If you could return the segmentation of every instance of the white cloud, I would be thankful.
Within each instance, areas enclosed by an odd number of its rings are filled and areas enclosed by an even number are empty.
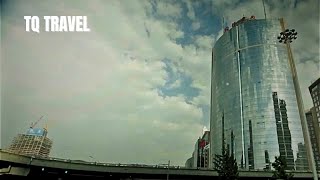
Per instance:
[[[174,39],[183,35],[174,22],[169,20],[161,21],[148,17],[143,9],[150,6],[147,1],[136,3],[113,1],[109,4],[104,5],[95,0],[89,7],[76,7],[71,3],[57,4],[28,2],[29,6],[22,2],[15,4],[13,13],[43,15],[46,8],[53,15],[80,14],[87,14],[91,33],[44,33],[36,34],[24,32],[24,25],[18,14],[10,14],[5,21],[2,58],[4,62],[3,101],[5,105],[4,125],[10,130],[5,131],[5,145],[18,133],[25,129],[29,123],[43,114],[55,125],[49,126],[49,135],[54,141],[54,149],[53,154],[65,157],[90,160],[89,155],[100,161],[143,163],[155,164],[161,161],[170,159],[175,165],[183,165],[192,150],[194,141],[200,133],[202,112],[198,107],[188,104],[183,96],[163,98],[156,88],[164,85],[169,76],[164,69],[165,64],[160,60],[165,57],[177,59],[184,53],[183,48],[175,43]],[[180,12],[176,6],[158,4],[158,12],[163,15],[170,16],[177,16]],[[148,38],[144,24],[152,34]]]
[[[209,130],[205,125],[203,128],[203,135],[206,131],[210,131]]]
[[[194,31],[198,30],[201,26],[200,22],[193,22],[192,24],[192,28]]]
[[[193,6],[194,6],[194,2],[193,2],[189,0],[184,0],[186,1],[182,1],[185,3],[187,7],[187,14],[188,18],[192,21],[195,21],[196,19],[195,12]]]
[[[177,88],[179,88],[181,85],[181,79],[179,79],[175,80],[172,84],[170,84],[168,88],[172,89]]]
[[[312,77],[319,78],[320,76],[320,61],[318,64],[313,62],[314,61],[307,61],[304,63],[299,63],[297,66],[297,72],[299,76],[299,81],[303,99],[305,109],[309,109],[314,106],[313,105],[310,93],[309,92],[308,87],[317,79],[315,79]]]
[[[261,19],[264,18],[263,7],[262,2],[260,1],[246,1],[242,3],[238,4],[239,0],[234,0],[230,1],[214,1],[213,6],[213,10],[214,14],[218,10],[220,13],[220,15],[224,17],[226,22],[230,27],[233,22],[235,22],[239,20],[244,16],[249,17],[252,15],[256,16],[257,19]],[[223,8],[223,12],[220,12],[222,10]]]
[[[182,8],[181,8],[180,4],[176,3],[170,3],[170,1],[157,1],[157,11],[158,15],[160,15],[172,18],[177,18],[181,17]]]
[[[187,8],[187,16],[191,21],[192,22],[191,25],[193,31],[194,31],[198,30],[201,26],[201,24],[197,18],[196,17],[194,7],[197,7],[198,5],[196,1],[184,0],[186,1],[183,1],[185,4]]]
[[[199,36],[194,36],[194,44],[198,46],[201,49],[199,50],[206,51],[208,53],[212,53],[208,51],[211,51],[212,45],[214,40],[215,40],[214,36],[201,36],[197,35]]]

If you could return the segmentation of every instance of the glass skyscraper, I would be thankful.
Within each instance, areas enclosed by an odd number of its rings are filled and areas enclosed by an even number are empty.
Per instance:
[[[211,134],[210,161],[217,154],[221,154],[223,142],[230,152],[234,154],[240,169],[269,169],[276,156],[281,155],[285,157],[288,165],[288,169],[297,170],[303,170],[308,169],[308,163],[304,139],[295,92],[292,75],[288,61],[288,53],[285,45],[278,42],[277,37],[282,30],[279,19],[244,19],[244,17],[242,22],[233,24],[232,28],[227,30],[216,43],[213,49],[212,55],[211,110],[210,130]]]

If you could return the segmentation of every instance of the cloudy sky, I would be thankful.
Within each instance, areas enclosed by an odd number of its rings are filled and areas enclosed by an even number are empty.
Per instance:
[[[56,0],[14,0],[6,1],[2,0],[1,7],[1,148],[7,147],[16,134],[26,132],[29,125],[43,115],[44,119],[39,124],[40,128],[48,123],[50,138],[54,141],[52,155],[64,158],[105,161],[109,162],[154,164],[165,163],[170,159],[173,165],[184,165],[186,159],[190,157],[196,140],[201,134],[204,126],[209,126],[211,49],[215,42],[221,35],[221,20],[224,15],[227,26],[244,16],[255,15],[257,19],[264,18],[262,2],[237,0],[204,0],[200,1],[186,0],[173,1],[165,0],[91,0],[68,1]],[[293,44],[294,52],[306,109],[312,106],[311,100],[307,87],[319,76],[319,0],[313,0],[266,0],[267,18],[285,17],[289,28],[294,28],[299,32],[298,38]],[[30,15],[42,17],[46,15],[79,15],[88,17],[88,24],[91,32],[74,33],[70,32],[25,32],[24,15]]]

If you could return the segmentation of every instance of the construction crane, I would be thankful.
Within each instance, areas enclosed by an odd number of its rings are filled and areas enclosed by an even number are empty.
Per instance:
[[[42,115],[36,122],[32,123],[31,124],[30,128],[33,129],[43,117]]]

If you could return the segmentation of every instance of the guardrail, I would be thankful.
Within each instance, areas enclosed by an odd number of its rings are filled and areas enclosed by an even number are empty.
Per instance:
[[[98,172],[105,173],[103,172],[116,173],[123,173],[158,174],[167,174],[168,166],[163,166],[140,164],[130,164],[112,163],[90,162],[79,160],[75,160],[56,158],[51,157],[47,158],[37,158],[23,155],[19,155],[8,152],[1,150],[0,153],[0,160],[3,161],[19,164],[30,166],[61,169],[82,171],[93,172]],[[177,175],[208,176],[217,176],[217,172],[211,169],[197,168],[189,168],[177,166],[169,166],[170,174]],[[240,176],[249,177],[272,177],[272,171],[254,170],[251,171],[240,171],[239,174]],[[294,177],[312,177],[311,171],[294,171]]]

